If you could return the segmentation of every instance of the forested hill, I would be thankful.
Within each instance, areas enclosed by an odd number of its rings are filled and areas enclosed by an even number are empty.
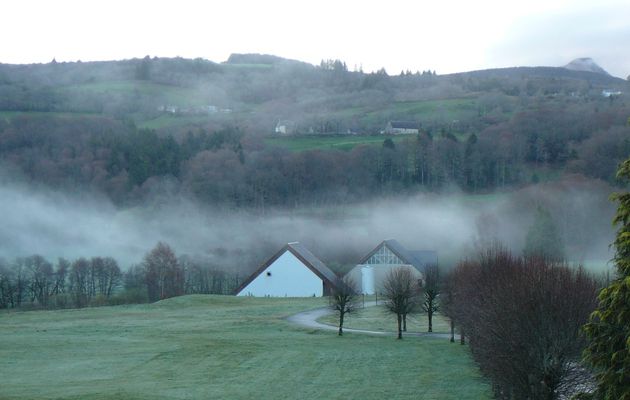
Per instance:
[[[371,74],[353,70],[337,59],[324,61],[318,66],[268,55],[234,54],[224,63],[176,58],[148,58],[106,62],[86,62],[15,65],[0,64],[0,169],[60,189],[89,188],[106,194],[120,205],[145,199],[146,194],[165,191],[189,194],[205,202],[235,206],[293,205],[347,201],[381,194],[433,190],[454,184],[472,193],[552,178],[563,173],[577,173],[612,181],[616,163],[630,154],[628,119],[630,115],[630,83],[606,74],[547,67],[521,67],[442,75],[429,71],[378,71]],[[404,121],[420,128],[420,134],[401,138],[377,137],[390,121]],[[280,122],[293,134],[281,139],[270,138]],[[331,145],[312,144],[325,136]],[[346,151],[328,150],[332,146]]]

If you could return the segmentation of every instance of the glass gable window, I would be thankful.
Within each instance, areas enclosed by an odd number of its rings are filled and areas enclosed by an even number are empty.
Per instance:
[[[401,265],[405,264],[401,259],[385,246],[381,246],[367,261],[366,264],[371,265],[377,265],[381,264],[392,265]]]

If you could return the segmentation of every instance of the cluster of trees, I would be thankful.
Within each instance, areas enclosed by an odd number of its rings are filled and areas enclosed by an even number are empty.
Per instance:
[[[581,363],[581,354],[587,344],[581,330],[596,305],[597,293],[601,283],[584,271],[538,256],[516,257],[498,245],[482,252],[477,258],[461,262],[451,275],[451,295],[447,297],[452,302],[444,309],[468,337],[472,354],[484,374],[491,379],[496,397],[507,399],[555,399],[574,393],[577,383],[588,383],[590,374]]]
[[[200,260],[186,256],[177,257],[173,249],[167,243],[159,242],[154,248],[145,255],[141,263],[129,268],[124,277],[123,294],[131,299],[131,302],[153,302],[186,294],[231,294],[242,282],[243,277],[236,273],[228,271],[206,260]]]
[[[106,303],[114,294],[121,282],[122,274],[117,262],[109,257],[94,257],[90,259],[81,258],[71,261],[61,258],[54,264],[39,255],[35,255],[16,259],[13,263],[0,262],[0,308],[51,308],[84,307],[88,305],[98,305]]]
[[[429,265],[425,267],[424,279],[418,281],[409,268],[396,268],[389,272],[384,283],[385,308],[396,316],[398,339],[402,339],[402,333],[407,331],[407,316],[421,311],[427,314],[428,320],[428,332],[432,332],[432,323],[434,314],[441,309],[438,299],[441,284],[437,265]],[[358,307],[357,303],[359,290],[355,282],[347,277],[339,280],[338,286],[331,295],[331,308],[339,315],[339,328],[338,335],[342,335],[345,315],[356,311]]]
[[[491,379],[496,397],[507,399],[549,399],[572,398],[605,400],[630,399],[630,354],[628,347],[630,340],[630,234],[630,193],[615,193],[611,198],[620,204],[613,222],[618,226],[615,248],[616,277],[602,289],[604,282],[587,273],[581,268],[570,267],[562,261],[561,245],[558,241],[549,214],[539,208],[537,221],[530,230],[524,256],[515,257],[498,244],[481,252],[477,258],[462,261],[448,277],[442,296],[442,311],[460,326],[462,337],[465,332],[469,340],[472,354],[485,375]],[[618,169],[617,178],[622,182],[630,181],[630,160],[626,160]],[[549,241],[557,242],[550,247]]]
[[[150,302],[185,294],[231,294],[242,280],[238,273],[227,272],[211,263],[197,260],[184,256],[178,258],[168,244],[160,243],[146,255],[141,263],[122,272],[116,260],[110,257],[79,258],[73,261],[60,258],[54,264],[39,255],[20,258],[10,262],[0,260],[0,309],[15,308],[28,309],[81,308],[81,307]]]

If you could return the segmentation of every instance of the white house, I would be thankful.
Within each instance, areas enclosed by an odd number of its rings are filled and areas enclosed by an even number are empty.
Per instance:
[[[295,131],[296,126],[295,122],[288,120],[280,120],[276,125],[275,129],[275,133],[282,135],[290,135],[296,132]]]
[[[617,97],[621,95],[622,93],[621,91],[605,90],[602,91],[602,96],[608,98],[613,97]]]
[[[258,269],[236,289],[235,294],[239,296],[302,297],[322,296],[330,294],[332,289],[338,284],[338,276],[299,242],[292,242],[285,246]]]
[[[415,122],[411,121],[390,121],[385,128],[384,133],[392,135],[405,134],[419,134],[419,124]]]
[[[396,268],[406,268],[410,269],[414,277],[419,280],[424,280],[424,273],[427,266],[432,265],[437,266],[438,260],[436,251],[416,251],[408,250],[396,240],[390,239],[382,242],[362,259],[357,266],[350,270],[346,275],[360,288],[362,293],[369,294],[379,293],[383,291],[383,286],[386,278],[390,271]]]

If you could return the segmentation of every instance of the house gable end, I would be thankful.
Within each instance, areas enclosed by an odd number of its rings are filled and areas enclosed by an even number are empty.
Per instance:
[[[304,266],[314,274],[330,289],[337,287],[338,281],[337,275],[327,267],[322,262],[299,243],[289,243],[282,248],[248,277],[232,294],[237,295],[240,293],[258,277],[264,272],[288,251]]]

